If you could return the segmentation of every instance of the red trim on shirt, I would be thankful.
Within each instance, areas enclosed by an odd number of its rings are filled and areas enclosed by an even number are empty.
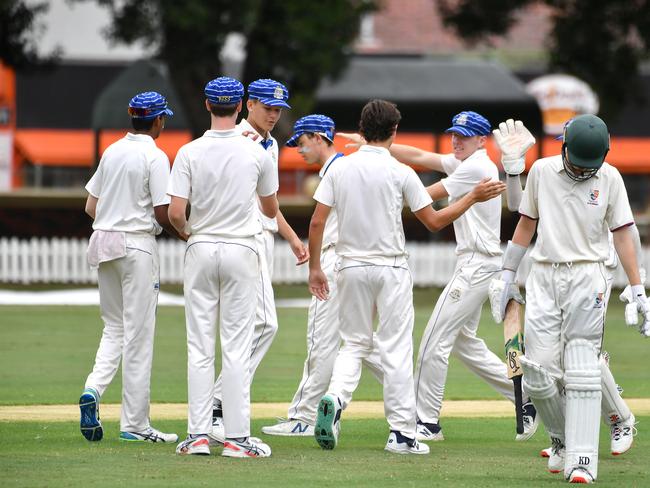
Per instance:
[[[627,223],[614,229],[609,230],[612,232],[615,232],[626,227],[628,227],[634,225],[634,222],[630,222],[628,223]]]
[[[536,221],[540,219],[538,218],[534,218],[527,215],[523,213],[519,212],[517,212],[521,215],[519,216],[523,216]]]

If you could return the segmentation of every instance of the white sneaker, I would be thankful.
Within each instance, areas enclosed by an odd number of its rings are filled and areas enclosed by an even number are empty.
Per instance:
[[[430,450],[428,445],[419,443],[416,439],[411,439],[404,436],[399,432],[395,431],[391,431],[389,435],[385,450],[391,452],[399,454],[429,454]]]
[[[516,441],[525,441],[531,438],[535,433],[539,425],[540,420],[533,403],[529,401],[523,405],[523,418],[524,432],[521,434],[517,434],[515,438]]]
[[[555,474],[564,471],[565,463],[565,451],[566,451],[564,443],[560,439],[556,438],[551,438],[553,444],[551,448],[550,456],[548,459],[548,471]]]
[[[183,455],[210,455],[209,440],[206,435],[194,435],[190,434],[186,439],[177,445],[176,454]]]
[[[164,433],[152,427],[150,427],[140,432],[128,432],[124,431],[120,432],[119,439],[123,441],[134,441],[158,443],[174,443],[178,441],[178,435],[174,433]]]
[[[432,441],[443,441],[444,437],[441,426],[440,426],[439,422],[433,423],[426,423],[418,421],[416,425],[416,440],[425,442]]]
[[[271,449],[270,446],[262,442],[259,438],[249,437],[244,440],[240,441],[233,439],[229,439],[225,440],[222,456],[226,457],[245,458],[270,457],[271,453]]]
[[[208,436],[210,441],[210,445],[220,445],[224,444],[225,440],[225,429],[223,419],[222,417],[213,417],[212,431],[208,433]]]
[[[278,423],[275,425],[262,427],[262,431],[264,434],[280,436],[314,436],[314,426],[300,420],[294,419],[279,419]]]
[[[628,420],[615,422],[611,426],[611,441],[610,448],[612,455],[621,455],[630,449],[633,442],[633,438],[636,433],[635,422],[635,417],[632,413]]]
[[[321,398],[318,407],[316,424],[314,430],[314,436],[317,442],[323,449],[330,450],[335,448],[338,443],[338,439],[340,431],[340,419],[342,411],[340,400],[336,396],[327,394]]]
[[[591,484],[595,481],[592,476],[585,470],[581,468],[577,468],[573,470],[568,479],[569,483]]]
[[[550,448],[546,448],[540,451],[540,457],[545,458],[550,458],[552,451],[552,447],[548,447]]]

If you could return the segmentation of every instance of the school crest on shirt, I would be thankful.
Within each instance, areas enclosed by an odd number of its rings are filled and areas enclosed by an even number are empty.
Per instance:
[[[452,290],[451,291],[448,296],[449,296],[450,299],[455,302],[460,300],[461,296],[461,290],[458,288],[456,288]]]
[[[602,293],[597,293],[594,304],[594,309],[600,309],[603,307],[604,299],[604,294]]]
[[[597,189],[591,189],[589,193],[589,198],[587,202],[587,204],[592,205],[599,205],[599,190]]]

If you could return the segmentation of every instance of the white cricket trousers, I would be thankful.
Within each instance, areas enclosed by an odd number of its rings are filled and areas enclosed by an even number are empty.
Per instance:
[[[416,364],[415,381],[415,389],[418,419],[422,422],[431,423],[438,422],[442,405],[449,363],[449,357],[452,353],[471,371],[482,379],[503,396],[514,402],[513,382],[507,378],[507,367],[496,354],[489,350],[484,341],[476,335],[484,302],[488,299],[489,283],[501,266],[501,257],[484,255],[479,253],[465,253],[458,256],[453,277],[440,295],[423,335]]]
[[[185,256],[184,288],[188,352],[188,434],[208,434],[212,429],[213,387],[215,378],[215,352],[217,329],[219,323],[222,359],[222,387],[224,392],[223,405],[225,434],[227,438],[248,437],[250,433],[250,353],[253,334],[259,264],[255,238],[229,239],[205,235],[190,236]]]
[[[313,296],[308,312],[307,343],[307,357],[304,362],[303,375],[298,388],[288,409],[288,418],[302,421],[312,425],[315,424],[318,402],[327,391],[331,378],[334,365],[341,341],[339,329],[339,296],[337,292],[335,265],[337,258],[334,245],[322,251],[321,257],[321,268],[327,277],[330,291],[328,300],[322,302]],[[375,377],[383,384],[383,372],[381,368],[381,358],[376,344],[368,357],[364,359],[364,363],[369,367]]]
[[[268,351],[278,330],[278,323],[272,284],[272,278],[274,247],[274,234],[266,230],[255,236],[259,257],[259,266],[253,338],[250,354],[251,358],[250,363],[251,370],[250,375],[252,380],[256,370]],[[214,385],[214,403],[218,404],[223,398],[222,377],[220,373]]]
[[[412,336],[414,319],[412,277],[405,262],[401,267],[380,266],[343,259],[338,276],[340,334],[343,344],[337,355],[328,392],[338,397],[344,406],[348,405],[358,384],[361,373],[362,361],[371,355],[374,347],[378,347],[383,373],[383,388],[385,413],[391,430],[398,431],[410,438],[415,438],[416,419],[415,402],[413,386],[413,343]],[[376,305],[379,325],[373,340],[373,317]]]
[[[149,427],[150,383],[155,324],[155,318],[159,289],[159,259],[155,237],[151,235],[126,233],[126,257],[98,264],[98,282],[100,298],[100,311],[104,326],[102,337],[97,352],[93,369],[85,383],[86,388],[94,388],[101,397],[114,378],[121,361],[122,365],[122,397],[120,431],[135,432],[142,431]]]
[[[586,339],[599,351],[601,350],[609,285],[609,274],[603,263],[548,264],[544,263],[534,263],[526,282],[525,335],[526,356],[544,367],[558,382],[562,381],[564,373],[563,357],[565,345],[572,339]]]

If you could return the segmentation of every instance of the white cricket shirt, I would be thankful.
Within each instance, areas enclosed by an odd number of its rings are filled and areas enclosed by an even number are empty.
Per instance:
[[[257,196],[269,196],[278,191],[278,177],[270,157],[257,143],[248,138],[242,137],[240,131],[234,129],[222,131],[209,130],[201,137],[181,147],[175,159],[168,188],[169,195],[187,198],[192,207],[186,230],[190,234],[207,234],[233,238],[250,237],[261,232],[262,228],[258,215],[258,207]]]
[[[400,163],[392,157],[387,149],[364,144],[356,153],[340,158],[329,168],[318,187],[314,196],[315,200],[337,210],[339,235],[335,250],[339,256],[378,265],[402,265],[406,259],[405,242],[402,221],[402,208],[406,205],[414,212],[432,204],[432,200],[413,169]]]
[[[156,235],[163,230],[155,219],[154,207],[169,204],[170,199],[166,192],[169,178],[169,161],[165,153],[157,147],[153,139],[148,135],[127,133],[125,137],[112,144],[105,150],[95,173],[85,187],[89,194],[97,198],[96,216],[93,223],[93,230],[145,233]]]
[[[457,244],[455,253],[477,252],[491,256],[497,256],[502,254],[500,243],[501,211],[502,207],[501,196],[497,196],[493,199],[475,204],[453,223]],[[441,160],[443,168],[448,177],[440,181],[449,195],[449,204],[453,203],[472,190],[482,180],[487,177],[497,181],[499,178],[497,166],[490,160],[485,149],[479,149],[463,161],[456,159],[453,154],[442,156]]]
[[[259,138],[255,142],[271,156],[273,163],[275,173],[278,174],[279,149],[278,147],[277,140],[269,134],[269,138],[265,140],[252,126],[245,118],[236,126],[240,132],[248,131],[258,135]],[[262,224],[263,229],[274,233],[278,232],[277,218],[270,219],[259,210],[258,214]],[[271,143],[265,150],[261,143],[270,141]]]
[[[338,220],[335,208],[332,208],[325,223],[322,245],[322,250],[336,244],[338,237]],[[342,156],[335,154],[328,159],[320,170],[318,176],[322,179],[329,170],[332,164],[334,164]]]
[[[621,176],[617,169],[605,162],[596,175],[588,180],[577,182],[570,179],[565,173],[561,155],[536,160],[530,171],[518,213],[538,220],[536,244],[530,255],[534,261],[550,263],[581,262],[605,262],[609,254],[608,230],[614,231],[634,222],[625,187]]]

